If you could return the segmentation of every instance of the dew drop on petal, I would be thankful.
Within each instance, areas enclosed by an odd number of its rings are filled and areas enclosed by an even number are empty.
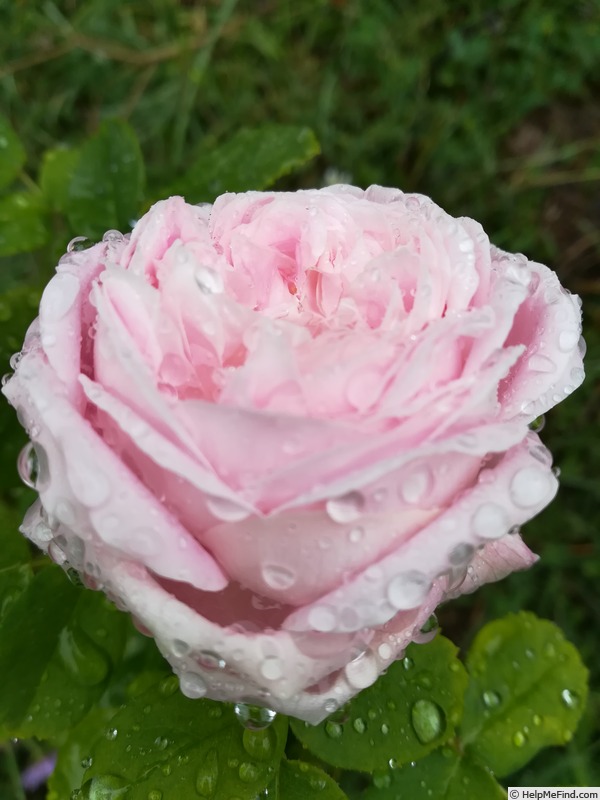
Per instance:
[[[322,632],[330,632],[335,629],[337,622],[337,615],[333,607],[321,605],[322,606],[316,606],[309,610],[308,619],[309,624],[315,631]]]
[[[405,477],[402,481],[399,489],[401,498],[408,504],[416,504],[431,490],[433,481],[432,473],[428,466],[421,466]]]
[[[508,531],[510,524],[505,510],[500,506],[495,503],[489,502],[480,506],[474,514],[472,523],[475,534],[482,538],[491,539],[495,539],[501,537]]]
[[[529,359],[527,363],[528,368],[534,372],[551,373],[556,370],[556,365],[549,357],[539,354],[534,354]]]
[[[268,728],[276,717],[276,712],[268,708],[244,703],[236,703],[234,706],[234,712],[239,722],[247,729],[257,731]]]
[[[332,520],[339,523],[350,522],[356,519],[361,515],[364,504],[364,498],[358,491],[352,491],[338,497],[330,499],[326,502],[326,511]]]
[[[425,599],[431,587],[431,581],[422,573],[414,570],[398,574],[389,583],[387,589],[387,598],[391,605],[398,610],[405,610],[414,608],[420,605]]]
[[[181,693],[191,699],[197,699],[205,696],[207,692],[207,686],[203,679],[195,673],[189,672],[184,672],[179,679]]]
[[[19,475],[23,483],[30,488],[35,489],[38,476],[38,461],[36,452],[33,443],[29,442],[21,450],[17,459],[17,467]]]
[[[262,576],[266,585],[275,590],[283,590],[288,589],[293,586],[296,580],[296,573],[287,567],[276,564],[264,564],[262,571]]]
[[[467,543],[462,543],[455,546],[450,552],[449,557],[450,564],[457,566],[464,565],[470,561],[474,553],[474,547]]]
[[[283,675],[283,665],[280,659],[276,656],[269,656],[264,659],[260,667],[260,671],[263,677],[268,680],[279,680]]]
[[[378,676],[378,668],[377,663],[373,655],[370,651],[366,651],[345,666],[344,672],[346,679],[351,686],[357,689],[363,689],[373,684],[376,680]]]
[[[519,507],[526,508],[540,504],[549,497],[550,491],[550,486],[547,474],[541,470],[534,467],[527,467],[518,471],[513,477],[510,484],[510,495],[514,503]]]
[[[571,352],[577,345],[580,338],[580,334],[578,330],[565,330],[560,333],[558,341],[559,348],[564,352]]]
[[[231,522],[235,522],[243,520],[250,516],[251,512],[244,507],[227,499],[222,498],[215,496],[210,496],[207,500],[207,505],[208,509],[214,516],[223,521]]]

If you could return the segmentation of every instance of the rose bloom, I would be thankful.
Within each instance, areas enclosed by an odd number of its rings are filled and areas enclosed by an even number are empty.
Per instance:
[[[156,204],[125,237],[113,230],[91,249],[67,252],[45,290],[14,375],[4,388],[34,442],[21,456],[22,471],[37,459],[35,486],[39,494],[21,530],[54,560],[78,570],[89,587],[101,589],[151,634],[179,677],[185,695],[259,704],[316,723],[372,682],[415,640],[438,603],[535,562],[517,530],[550,502],[558,488],[549,453],[528,425],[578,386],[583,379],[580,304],[545,266],[495,248],[477,221],[452,218],[426,197],[376,186],[365,191],[342,184],[313,192],[225,194],[211,205],[191,206],[178,196]]]

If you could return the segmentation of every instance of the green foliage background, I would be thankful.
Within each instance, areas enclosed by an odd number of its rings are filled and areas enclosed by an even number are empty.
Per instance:
[[[279,189],[317,186],[341,180],[363,185],[378,183],[429,194],[451,214],[471,216],[481,221],[495,243],[552,265],[567,287],[583,296],[588,347],[586,384],[550,414],[543,436],[561,470],[561,492],[553,505],[524,529],[528,544],[543,557],[536,567],[443,608],[439,617],[446,635],[466,649],[485,621],[525,608],[556,622],[579,648],[592,673],[589,707],[576,735],[559,754],[547,748],[510,778],[513,785],[600,785],[600,702],[597,652],[600,626],[599,475],[600,275],[600,1],[520,0],[407,3],[400,0],[178,0],[0,0],[0,251],[0,357],[4,373],[35,311],[39,294],[69,240],[78,234],[94,238],[110,227],[124,229],[154,200],[176,190],[194,202],[209,201],[220,191],[274,185]],[[24,439],[9,408],[0,407],[0,489],[4,500],[3,527],[11,533],[32,496],[17,484],[14,462]],[[131,676],[151,658],[130,631],[122,670]],[[0,570],[3,613],[11,597]],[[15,764],[0,761],[6,783]],[[26,583],[29,567],[22,566],[19,580]],[[21,762],[30,757],[27,749],[16,754]]]

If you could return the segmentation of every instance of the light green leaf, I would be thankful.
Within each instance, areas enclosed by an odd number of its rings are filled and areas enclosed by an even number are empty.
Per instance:
[[[587,683],[588,673],[575,647],[566,640],[557,625],[527,612],[507,616],[485,626],[476,638],[466,659],[471,678],[465,699],[465,712],[461,728],[461,737],[468,750],[500,776],[507,775],[522,767],[543,747],[566,743],[570,740],[584,710],[588,692]]]
[[[7,119],[0,113],[0,188],[7,187],[19,173],[25,161],[26,155],[19,138]]]
[[[87,773],[79,797],[85,798],[107,786],[126,790],[127,800],[146,800],[150,797],[184,797],[193,788],[199,798],[252,800],[263,791],[272,778],[282,757],[287,733],[287,719],[279,717],[265,730],[257,731],[244,729],[236,718],[230,705],[207,700],[190,700],[179,692],[177,677],[170,675],[144,693],[133,698],[111,720],[105,734],[91,751],[93,762]]]
[[[3,686],[0,695],[0,727],[11,735],[52,738],[78,722],[104,691],[113,664],[120,658],[123,645],[123,618],[102,595],[75,588],[58,567],[51,566],[41,570],[10,607],[0,626],[0,673],[3,677]]]
[[[239,192],[264,189],[272,185],[277,179],[299,167],[320,153],[319,145],[312,131],[304,127],[271,124],[251,129],[242,129],[224,144],[205,143],[201,146],[183,178],[168,190],[168,194],[183,194],[189,202],[210,202],[223,192]]]
[[[399,769],[393,769],[375,778],[375,786],[361,794],[362,800],[395,800],[400,797],[409,800],[477,800],[506,800],[506,792],[497,782],[489,771],[467,757],[462,757],[454,748],[444,747],[433,752],[413,765],[409,764]]]
[[[311,726],[295,720],[291,723],[294,733],[307,748],[325,762],[341,768],[370,772],[387,767],[390,758],[400,764],[421,758],[452,737],[460,719],[467,680],[465,669],[456,657],[457,649],[449,640],[439,636],[427,644],[410,646],[403,661],[395,662],[376,683],[362,692],[342,709],[317,726]]]
[[[65,209],[72,228],[79,234],[91,238],[98,238],[108,229],[128,230],[139,212],[144,184],[144,167],[137,137],[131,127],[124,122],[112,119],[104,122],[97,133],[83,144],[70,183],[65,204]]]
[[[18,192],[0,198],[0,256],[8,256],[35,250],[44,245],[48,238],[48,231],[44,214],[45,210],[40,195],[26,192]]]
[[[39,177],[40,186],[45,197],[47,206],[55,211],[66,212],[68,205],[69,188],[81,156],[80,150],[63,147],[57,147],[46,151],[43,156]]]

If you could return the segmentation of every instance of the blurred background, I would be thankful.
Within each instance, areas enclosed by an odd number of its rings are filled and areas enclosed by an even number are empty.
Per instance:
[[[428,0],[419,4],[392,0],[127,0],[0,0],[0,113],[6,121],[0,129],[0,335],[2,373],[35,313],[40,291],[72,236],[96,237],[111,224],[123,229],[154,200],[178,190],[192,202],[211,201],[220,191],[267,187],[294,189],[347,181],[365,187],[374,182],[427,194],[454,216],[472,216],[481,222],[495,244],[551,265],[567,288],[583,297],[588,352],[586,384],[550,414],[541,437],[554,453],[562,484],[558,499],[523,531],[527,543],[543,557],[537,566],[440,610],[443,632],[465,648],[485,621],[523,607],[556,622],[579,648],[593,676],[589,710],[574,739],[563,750],[544,750],[524,771],[511,779],[511,785],[600,785],[600,696],[598,692],[600,633],[600,503],[600,402],[600,33],[600,0]],[[25,438],[14,423],[12,409],[0,404],[0,488],[5,506],[18,509],[26,502],[13,465]],[[0,792],[11,768],[0,754]],[[97,174],[78,167],[81,158],[89,164],[98,156]],[[31,756],[32,746],[16,753],[19,768]],[[236,163],[230,176],[223,164]],[[279,141],[282,153],[271,162]]]

